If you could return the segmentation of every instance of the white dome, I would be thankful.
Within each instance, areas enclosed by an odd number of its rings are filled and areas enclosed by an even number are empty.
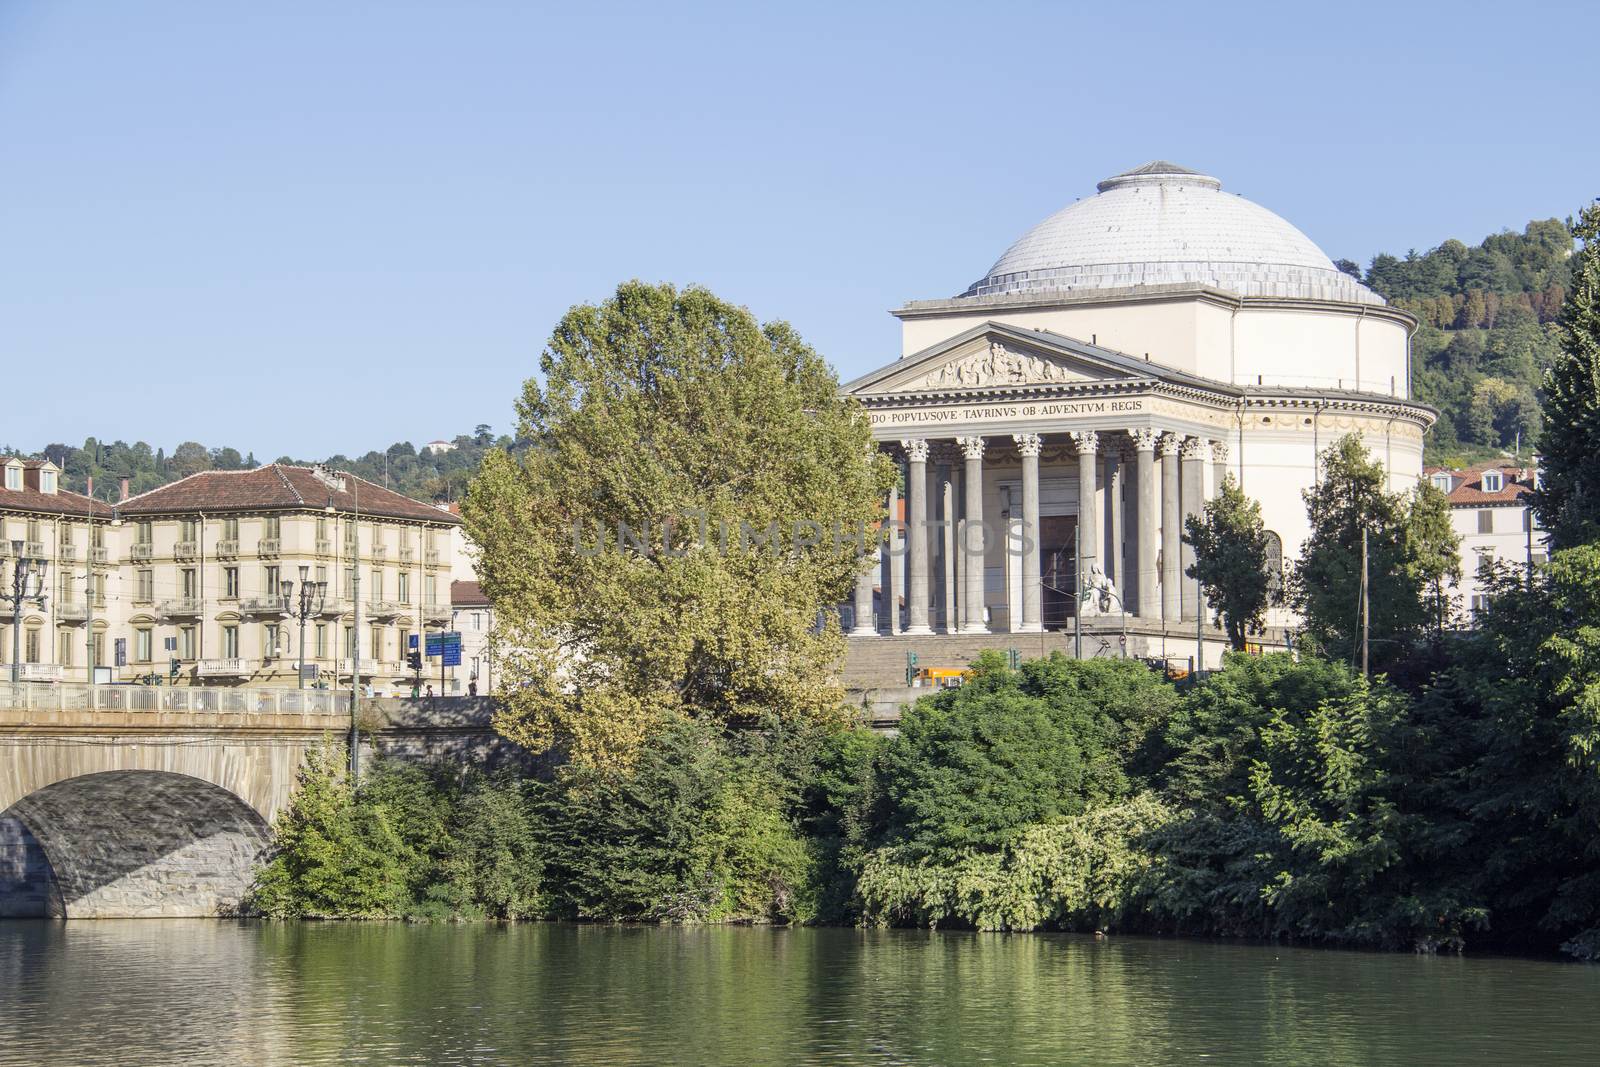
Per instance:
[[[963,295],[969,297],[1050,292],[1073,292],[1173,284],[1203,285],[1243,296],[1297,298],[1383,305],[1383,299],[1341,270],[1304,234],[1278,215],[1241,197],[1223,193],[1219,180],[1160,160],[1099,182],[1097,195],[1073,203],[1029,230]]]

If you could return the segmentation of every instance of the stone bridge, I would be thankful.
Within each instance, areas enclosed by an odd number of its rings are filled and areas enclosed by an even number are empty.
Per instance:
[[[349,696],[319,691],[0,685],[0,917],[45,916],[60,918],[235,915],[268,844],[271,823],[287,806],[307,750],[348,735]],[[363,751],[410,758],[494,759],[508,751],[490,729],[491,704],[487,699],[365,700],[362,706]]]

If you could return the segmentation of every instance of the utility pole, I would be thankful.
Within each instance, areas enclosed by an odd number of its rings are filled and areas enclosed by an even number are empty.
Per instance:
[[[1363,678],[1370,678],[1369,657],[1370,615],[1368,570],[1368,531],[1363,527],[1361,549],[1361,586],[1360,590],[1361,612],[1361,657]]]
[[[48,565],[42,558],[24,558],[25,541],[15,538],[11,543],[14,563],[12,583],[13,625],[13,646],[11,670],[12,685],[20,684],[22,608],[25,600],[38,600],[42,602],[45,576]],[[35,594],[27,594],[28,581],[31,577],[35,582]]]
[[[1075,574],[1074,638],[1075,646],[1074,659],[1082,660],[1082,628],[1081,624],[1083,601],[1083,573],[1080,531],[1074,530]]]
[[[352,631],[352,680],[349,737],[349,760],[352,785],[358,781],[360,768],[358,722],[360,695],[360,657],[361,629],[359,514],[358,482],[352,473],[351,480],[354,531],[352,565],[353,626]]]

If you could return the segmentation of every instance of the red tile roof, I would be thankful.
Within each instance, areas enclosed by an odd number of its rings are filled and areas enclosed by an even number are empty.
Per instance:
[[[479,583],[475,581],[456,580],[451,582],[451,602],[453,606],[490,606],[490,601],[482,591]]]
[[[87,518],[92,513],[95,518],[108,519],[112,517],[112,506],[78,493],[59,488],[55,493],[45,493],[35,488],[29,488],[25,480],[22,489],[12,490],[4,488],[4,481],[0,478],[0,511],[13,511],[56,514]],[[0,456],[0,466],[4,466],[15,457],[26,468],[33,469],[43,467],[46,461],[22,459],[18,457]]]
[[[354,513],[452,525],[462,521],[450,513],[344,472],[325,472],[343,481],[343,489],[334,489],[324,482],[312,468],[269,464],[251,471],[203,471],[128,499],[119,505],[121,515],[134,515],[237,511],[320,510],[330,506],[340,513]]]
[[[1526,503],[1522,498],[1533,492],[1533,472],[1531,468],[1497,461],[1489,461],[1461,469],[1426,467],[1423,474],[1427,477],[1442,473],[1452,476],[1453,488],[1446,496],[1452,506],[1516,505]],[[1484,472],[1499,471],[1503,477],[1503,488],[1497,492],[1487,492],[1482,487]]]

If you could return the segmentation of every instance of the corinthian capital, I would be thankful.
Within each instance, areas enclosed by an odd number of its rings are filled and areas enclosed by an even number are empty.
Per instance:
[[[1183,459],[1203,459],[1210,446],[1210,442],[1204,438],[1193,437],[1184,439],[1180,453]]]
[[[925,439],[905,439],[900,442],[909,462],[918,463],[925,463],[929,455],[929,442]]]
[[[1159,453],[1162,457],[1179,455],[1183,438],[1169,432],[1160,434],[1157,445]]]
[[[1229,455],[1229,445],[1224,441],[1219,440],[1212,442],[1211,449],[1213,461],[1220,464],[1227,462]]]
[[[1043,442],[1042,436],[1037,434],[1015,434],[1013,439],[1017,445],[1019,452],[1022,456],[1037,456],[1041,453]]]
[[[1129,431],[1136,451],[1153,451],[1160,436],[1159,432],[1151,428],[1137,428]]]
[[[1080,454],[1097,452],[1099,441],[1098,432],[1092,431],[1070,431],[1069,436]]]
[[[982,459],[985,445],[984,438],[980,436],[956,437],[956,443],[961,449],[965,458],[969,460]]]

